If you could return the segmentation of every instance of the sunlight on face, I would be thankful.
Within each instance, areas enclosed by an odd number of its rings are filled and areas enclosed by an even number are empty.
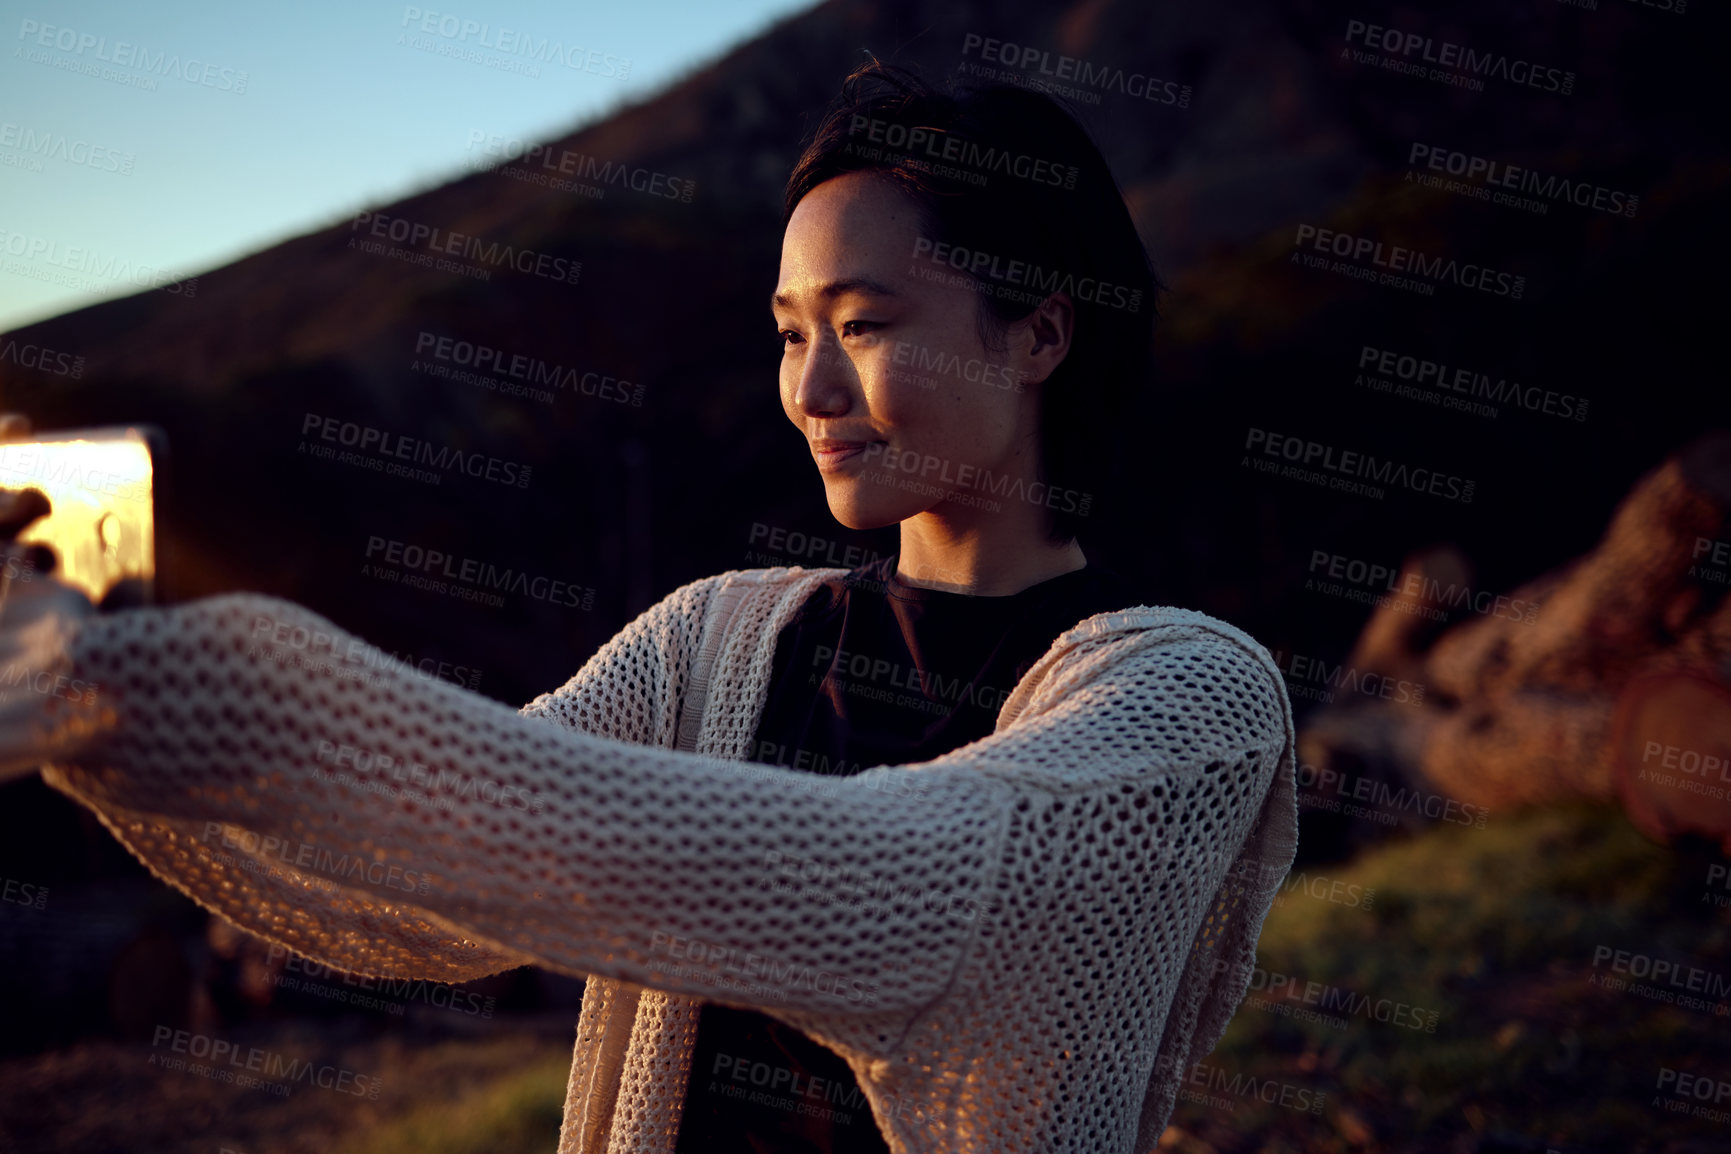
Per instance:
[[[858,171],[828,180],[804,195],[788,222],[772,309],[784,343],[779,389],[784,410],[812,447],[833,516],[852,529],[878,528],[932,511],[962,525],[987,515],[973,504],[949,500],[1005,475],[1034,478],[1038,471],[1038,407],[1021,342],[1013,338],[1005,350],[989,350],[978,336],[976,293],[950,278],[932,278],[938,266],[914,256],[923,231],[918,207],[882,177]]]

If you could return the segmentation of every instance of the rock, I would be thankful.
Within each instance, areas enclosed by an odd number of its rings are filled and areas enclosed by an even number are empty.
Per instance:
[[[1590,552],[1497,598],[1473,588],[1466,560],[1447,547],[1417,552],[1365,627],[1349,661],[1354,667],[1423,684],[1425,692],[1419,703],[1360,699],[1313,713],[1300,737],[1300,758],[1316,767],[1424,787],[1492,812],[1577,797],[1622,801],[1642,830],[1664,842],[1686,833],[1710,836],[1731,850],[1731,597],[1731,432],[1705,434],[1640,480],[1614,513],[1602,541]],[[1438,633],[1433,623],[1443,610],[1465,608],[1472,615]]]
[[[1638,677],[1627,686],[1617,702],[1611,743],[1615,789],[1634,823],[1647,835],[1667,844],[1685,834],[1701,834],[1720,842],[1726,854],[1731,854],[1731,689],[1716,681],[1686,672]]]

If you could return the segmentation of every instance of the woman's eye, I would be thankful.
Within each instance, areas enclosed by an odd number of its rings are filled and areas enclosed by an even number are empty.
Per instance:
[[[876,322],[860,320],[851,320],[843,323],[843,336],[861,336],[878,327]]]
[[[800,339],[798,333],[792,330],[783,329],[778,332],[778,339],[784,348],[791,344],[796,340]]]

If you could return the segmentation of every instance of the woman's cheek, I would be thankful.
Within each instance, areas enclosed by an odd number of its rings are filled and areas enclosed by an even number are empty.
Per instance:
[[[880,428],[904,428],[911,432],[917,430],[924,422],[924,414],[933,394],[932,381],[909,365],[895,363],[887,356],[873,365],[869,375],[862,374],[862,390],[865,395],[868,409]]]

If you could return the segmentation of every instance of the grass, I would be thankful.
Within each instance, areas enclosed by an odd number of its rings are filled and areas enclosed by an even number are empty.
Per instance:
[[[1318,996],[1276,999],[1276,1005],[1347,1019],[1345,1027],[1284,1016],[1246,1001],[1208,1062],[1222,1071],[1326,1094],[1320,1115],[1267,1104],[1241,1079],[1236,1094],[1215,1089],[1210,1104],[1180,1103],[1172,1122],[1213,1150],[1321,1151],[1531,1149],[1653,1151],[1688,1137],[1731,1143],[1731,1125],[1667,1113],[1653,1103],[1660,1070],[1668,1068],[1731,1078],[1731,1018],[1605,988],[1607,949],[1683,962],[1731,981],[1731,912],[1709,899],[1708,865],[1723,860],[1697,851],[1664,849],[1647,841],[1613,808],[1576,806],[1532,811],[1476,828],[1446,825],[1369,852],[1350,864],[1303,871],[1375,892],[1369,903],[1329,902],[1292,890],[1270,914],[1259,942],[1257,986],[1283,974]],[[1378,1020],[1360,1006],[1386,1000],[1436,1012],[1435,1033]]]
[[[570,1064],[569,1053],[544,1058],[519,1070],[497,1075],[452,1099],[416,1105],[406,1113],[384,1119],[335,1146],[333,1154],[547,1154],[556,1148]]]
[[[1650,844],[1615,809],[1581,806],[1530,811],[1475,828],[1442,825],[1363,853],[1355,861],[1303,871],[1332,902],[1291,888],[1270,913],[1259,942],[1261,999],[1277,975],[1323,996],[1244,1004],[1177,1109],[1163,1146],[1181,1154],[1546,1153],[1676,1154],[1731,1149],[1731,1122],[1671,1113],[1657,1081],[1665,1068],[1731,1081],[1731,1015],[1671,1004],[1605,984],[1610,950],[1684,963],[1731,983],[1731,905],[1716,853]],[[255,1154],[546,1154],[556,1148],[575,1014],[551,1027],[502,1019],[480,1036],[443,1037],[362,1017],[236,1030],[236,1039],[381,1077],[384,1090],[376,1102],[304,1086],[287,1100],[152,1066],[144,1043],[97,1040],[0,1064],[0,1145],[10,1150],[169,1151],[206,1154],[223,1146]],[[1364,1007],[1404,1003],[1436,1014],[1435,1032],[1377,1020]],[[1322,1011],[1335,1023],[1282,1015],[1280,1009]]]

